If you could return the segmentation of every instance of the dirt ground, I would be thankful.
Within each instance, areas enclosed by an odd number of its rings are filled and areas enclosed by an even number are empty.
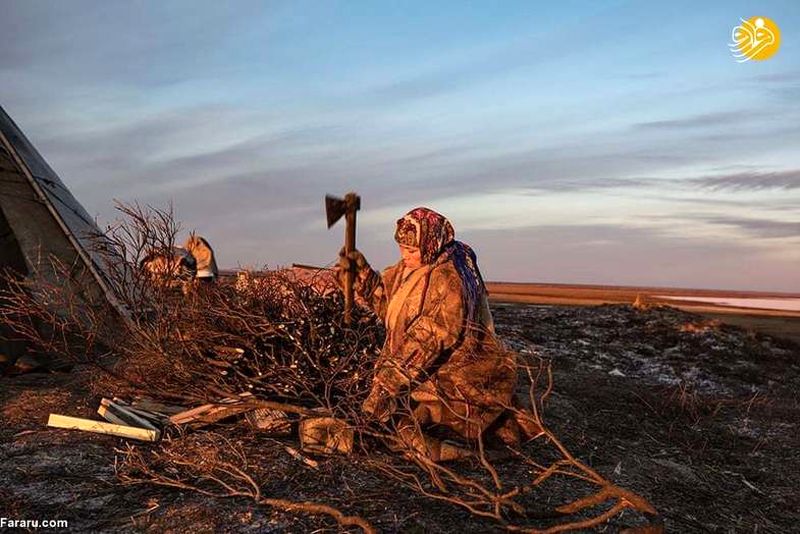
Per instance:
[[[628,306],[568,307],[496,304],[494,310],[499,334],[513,348],[552,357],[555,387],[544,419],[573,454],[621,486],[640,493],[658,509],[668,532],[795,532],[800,518],[800,459],[794,450],[800,443],[800,345],[666,307],[640,311]],[[292,515],[253,505],[247,500],[215,499],[180,490],[142,485],[120,485],[115,475],[115,459],[126,442],[113,437],[45,428],[49,412],[92,418],[100,400],[88,391],[91,369],[77,369],[67,374],[30,374],[0,380],[0,516],[15,519],[68,519],[70,531],[115,532],[137,531],[170,532],[336,532],[336,525],[329,520]],[[460,509],[413,494],[364,468],[364,457],[323,459],[317,471],[287,455],[281,442],[266,439],[259,443],[254,467],[266,481],[263,494],[324,502],[367,518],[383,532],[484,532],[498,530],[494,524],[473,518]],[[251,430],[240,423],[219,429],[232,441],[252,442]],[[597,531],[616,532],[632,523],[632,517],[620,517]],[[501,469],[508,472],[523,468],[507,462]]]

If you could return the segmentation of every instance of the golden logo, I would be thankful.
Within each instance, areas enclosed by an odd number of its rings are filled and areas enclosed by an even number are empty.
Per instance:
[[[780,30],[772,20],[765,17],[752,17],[748,20],[740,19],[741,24],[734,27],[732,31],[732,42],[729,46],[734,57],[740,63],[752,60],[761,61],[772,57],[780,47]]]

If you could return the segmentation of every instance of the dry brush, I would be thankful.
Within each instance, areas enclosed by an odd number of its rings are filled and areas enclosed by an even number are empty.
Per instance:
[[[352,327],[343,325],[343,296],[326,270],[309,279],[289,270],[265,271],[214,285],[195,285],[181,292],[170,279],[146,274],[138,265],[151,252],[172,250],[179,230],[170,210],[120,205],[121,220],[96,237],[96,253],[105,259],[105,273],[128,317],[124,321],[108,311],[107,303],[88,298],[74,275],[75,266],[52,264],[47,267],[59,276],[22,278],[7,273],[7,287],[0,296],[2,320],[37,353],[98,367],[103,371],[95,386],[100,394],[121,396],[144,395],[159,401],[188,405],[214,403],[250,392],[252,405],[280,409],[296,420],[311,414],[331,416],[346,422],[357,438],[353,455],[364,469],[424,497],[455,507],[513,532],[560,532],[600,525],[627,509],[653,518],[657,513],[645,499],[612,483],[572,455],[548,427],[544,410],[553,385],[550,362],[533,354],[516,354],[528,398],[527,407],[507,406],[543,430],[535,439],[516,448],[480,440],[464,444],[474,450],[470,459],[454,464],[434,463],[399,437],[394,419],[382,424],[366,417],[360,411],[385,334],[379,320],[364,308],[357,308]],[[232,423],[221,422],[216,432],[171,431],[162,443],[151,446],[127,446],[120,450],[119,479],[126,484],[149,483],[199,492],[214,497],[247,497],[260,504],[289,512],[329,516],[345,528],[375,529],[367,517],[360,517],[358,497],[343,510],[324,503],[263,494],[270,481],[255,465],[260,444],[269,439],[253,431],[235,444],[219,430]],[[408,400],[398,410],[408,418],[414,412]],[[544,506],[556,497],[561,504]]]

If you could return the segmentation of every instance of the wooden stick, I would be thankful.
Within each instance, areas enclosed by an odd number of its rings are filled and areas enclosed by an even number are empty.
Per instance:
[[[348,258],[350,254],[356,249],[356,212],[359,208],[359,197],[354,193],[349,193],[344,197],[347,204],[345,238],[345,252]],[[352,312],[354,296],[354,286],[356,274],[356,268],[355,261],[350,259],[349,264],[349,268],[346,274],[345,287],[345,297],[344,320],[345,325],[351,325],[352,321]]]
[[[124,406],[124,409],[128,412],[132,413],[146,419],[153,423],[160,424],[169,423],[169,416],[159,413],[132,407],[133,406]]]
[[[97,413],[107,421],[113,424],[125,426],[128,426],[127,422],[120,418],[115,415],[108,407],[101,404],[98,408]]]
[[[132,407],[157,413],[167,415],[167,416],[176,414],[186,410],[186,406],[168,405],[156,402],[149,399],[138,399],[133,401]]]
[[[255,409],[257,407],[251,404],[237,403],[231,403],[229,404],[208,404],[171,416],[169,421],[173,424],[184,424],[189,423],[208,424],[213,423],[230,416],[235,415]]]
[[[319,417],[329,415],[327,410],[320,408],[308,408],[289,404],[255,399],[249,400],[251,396],[245,396],[245,402],[232,402],[225,404],[206,404],[172,415],[169,420],[173,424],[182,424],[199,421],[206,423],[216,422],[222,418],[260,408],[270,409],[307,416]]]
[[[105,398],[101,400],[101,408],[105,408],[104,412],[106,413],[110,412],[117,419],[122,420],[125,425],[153,430],[157,430],[157,428],[150,422],[144,418],[109,400]],[[98,408],[98,413],[102,414]]]
[[[97,433],[145,441],[157,441],[161,434],[156,430],[151,430],[115,424],[50,413],[48,424],[49,427],[80,430]]]
[[[211,410],[216,405],[210,404],[206,404],[172,415],[169,420],[173,424],[181,424],[189,422],[197,418]]]

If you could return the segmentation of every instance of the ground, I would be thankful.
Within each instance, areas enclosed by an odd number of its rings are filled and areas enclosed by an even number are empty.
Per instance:
[[[619,485],[642,494],[659,510],[668,532],[787,532],[796,528],[800,515],[800,458],[793,452],[800,439],[800,346],[791,341],[756,333],[669,308],[638,310],[624,304],[587,307],[496,304],[494,308],[498,331],[509,346],[553,358],[555,389],[547,407],[545,420],[573,454]],[[67,519],[75,531],[276,532],[337,531],[334,523],[253,506],[247,499],[215,499],[174,489],[140,485],[122,486],[115,476],[115,459],[126,442],[111,437],[45,427],[49,412],[92,418],[100,399],[87,388],[93,369],[77,369],[67,374],[29,374],[0,380],[0,517],[19,519]],[[263,440],[254,468],[267,483],[264,494],[320,501],[363,516],[385,532],[483,532],[496,530],[495,525],[471,517],[465,512],[394,487],[365,468],[361,457],[324,460],[316,471],[287,455],[280,441]],[[229,440],[245,442],[253,431],[239,424],[223,429]],[[612,533],[631,522],[625,516],[598,530]],[[503,471],[523,468],[506,462]]]

